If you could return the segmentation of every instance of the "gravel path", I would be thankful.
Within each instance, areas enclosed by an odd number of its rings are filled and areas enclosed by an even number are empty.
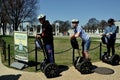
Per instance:
[[[99,68],[96,68],[96,70],[101,68],[100,72],[101,71],[106,72],[106,69],[114,71],[114,73],[108,75],[101,73],[101,74],[97,72],[95,72],[91,74],[84,75],[77,71],[73,66],[71,67],[69,67],[69,69],[61,73],[61,76],[60,76],[56,78],[47,79],[42,72],[26,72],[18,70],[13,70],[15,69],[8,68],[1,63],[1,55],[0,58],[0,80],[120,80],[120,65],[116,66],[112,66],[104,63],[102,62],[96,62],[92,64],[95,65]]]

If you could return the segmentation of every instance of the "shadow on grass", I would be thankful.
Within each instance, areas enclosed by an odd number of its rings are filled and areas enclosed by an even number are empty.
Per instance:
[[[19,74],[15,75],[4,75],[0,76],[0,80],[19,80],[19,79],[21,75],[22,74]]]

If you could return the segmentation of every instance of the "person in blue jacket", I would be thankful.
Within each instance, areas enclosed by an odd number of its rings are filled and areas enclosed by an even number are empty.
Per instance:
[[[112,49],[112,55],[116,54],[115,53],[115,48],[116,34],[117,28],[114,23],[115,22],[114,19],[110,18],[108,21],[108,25],[105,29],[103,34],[101,35],[106,35],[108,39],[108,43],[106,44],[107,46],[107,52],[110,57],[110,49]]]

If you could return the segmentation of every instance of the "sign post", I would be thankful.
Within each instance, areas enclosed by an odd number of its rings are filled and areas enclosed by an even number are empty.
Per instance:
[[[18,60],[26,62],[28,62],[28,37],[27,32],[14,32],[14,51],[15,59]]]
[[[16,60],[19,60],[17,62],[14,62],[11,64],[11,67],[13,67],[18,69],[23,69],[25,66],[27,66],[27,64],[21,63],[21,62],[27,62],[30,61],[28,60],[28,35],[27,32],[18,32],[16,31],[14,32],[14,57]],[[22,61],[20,62],[20,61]]]

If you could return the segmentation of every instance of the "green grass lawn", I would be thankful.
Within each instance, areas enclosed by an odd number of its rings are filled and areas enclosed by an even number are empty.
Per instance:
[[[55,37],[54,39],[54,43],[55,57],[56,63],[59,65],[63,65],[72,66],[72,51],[69,37]],[[99,49],[100,42],[93,40],[95,39],[99,39],[97,38],[91,38],[91,45],[89,53],[90,56],[93,63],[94,62],[99,61],[99,53],[100,47]],[[29,56],[29,61],[35,61],[35,51],[31,51],[35,49],[34,40],[36,39],[33,37],[29,37],[28,41],[29,45],[29,53],[30,51]],[[11,64],[14,60],[14,41],[13,37],[9,36],[0,36],[0,38],[4,39],[6,41],[7,45],[10,44],[11,48],[11,53],[10,51],[11,55]],[[39,51],[38,52],[38,61],[41,62],[39,61],[43,60],[43,53]],[[28,71],[35,71],[35,67],[33,66],[34,67],[29,67],[23,70]],[[120,55],[120,50],[119,50],[120,48],[119,44],[116,44],[116,46],[119,46],[119,47],[116,47],[116,53]],[[4,61],[4,58],[3,53],[2,56],[2,60],[5,65],[8,66],[8,65],[7,61]],[[107,50],[106,49],[104,46],[106,45],[103,45],[102,50],[103,52]],[[81,49],[81,41],[78,37],[78,41]],[[2,53],[2,48],[0,51]],[[77,50],[76,52],[76,57],[77,55]],[[97,47],[99,48],[96,48]],[[95,48],[97,49],[94,49]],[[67,50],[69,51],[66,51]]]

